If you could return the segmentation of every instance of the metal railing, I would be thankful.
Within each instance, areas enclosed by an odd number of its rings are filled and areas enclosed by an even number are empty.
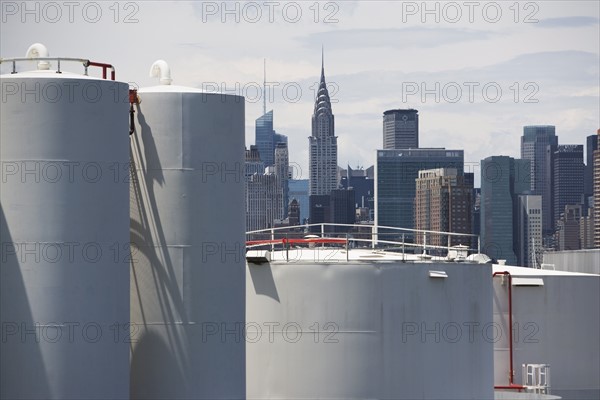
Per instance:
[[[97,67],[102,68],[103,74],[103,79],[107,79],[107,70],[111,69],[111,80],[115,80],[115,68],[110,64],[95,62],[91,61],[88,59],[61,57],[35,57],[31,58],[25,57],[19,57],[15,58],[0,58],[0,64],[5,63],[12,63],[12,69],[11,74],[16,74],[16,62],[26,62],[41,61],[45,62],[50,61],[57,61],[57,68],[56,73],[61,74],[61,61],[82,63],[84,69],[84,75],[88,76],[88,67]]]
[[[534,393],[550,395],[550,364],[522,364],[522,374],[523,385],[529,391]]]
[[[322,247],[345,247],[347,259],[351,248],[367,248],[404,253],[408,250],[422,250],[424,254],[448,256],[451,251],[474,252],[480,253],[481,247],[479,235],[450,232],[443,232],[382,226],[353,224],[320,223],[285,227],[270,228],[246,232],[246,249],[267,248],[273,251],[277,249],[289,251],[291,246],[300,247],[314,247],[318,244]]]

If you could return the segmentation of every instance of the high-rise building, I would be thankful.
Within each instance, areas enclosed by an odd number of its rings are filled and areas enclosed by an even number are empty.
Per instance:
[[[583,149],[583,145],[559,145],[553,156],[553,190],[554,215],[557,220],[564,211],[566,205],[583,204],[584,178]]]
[[[593,182],[594,205],[594,248],[600,248],[600,146],[598,146],[598,149],[594,151],[593,158]],[[597,135],[600,136],[600,129],[597,131]],[[600,137],[598,139],[600,142]]]
[[[482,252],[495,259],[505,259],[508,264],[515,265],[518,260],[517,256],[519,251],[517,218],[518,214],[518,196],[522,194],[529,194],[531,185],[530,161],[517,159],[506,156],[491,156],[481,161],[481,227],[480,231],[482,248]]]
[[[552,157],[558,145],[558,138],[555,133],[555,126],[547,125],[537,125],[533,126],[524,126],[521,141],[521,159],[529,160],[531,165],[531,194],[542,196],[542,210],[543,234],[547,236],[552,234],[554,229],[553,202],[552,204],[553,190]]]
[[[472,219],[472,233],[475,235],[480,235],[481,221],[481,188],[473,188],[473,196]],[[477,245],[477,238],[474,238],[472,245],[475,248]]]
[[[479,212],[480,203],[478,197],[480,193],[480,188],[475,188],[475,172],[465,172],[464,175],[465,184],[472,188],[471,218],[471,230],[470,232],[474,235],[479,235],[479,223],[480,225]],[[478,246],[478,237],[471,237],[471,247],[475,250]]]
[[[246,230],[249,231],[263,229],[272,227],[275,219],[280,219],[283,193],[273,166],[265,168],[264,164],[260,158],[257,146],[252,145],[249,150],[246,150],[245,173],[246,211]]]
[[[308,179],[290,179],[288,182],[288,188],[289,190],[288,195],[290,200],[292,201],[295,199],[297,201],[300,213],[300,223],[303,224],[305,219],[308,219],[309,215],[309,199],[308,190],[309,184]]]
[[[297,200],[294,197],[290,203],[288,208],[288,212],[289,226],[295,226],[300,225],[300,221],[301,216],[300,212],[300,208]]]
[[[577,250],[581,249],[580,236],[580,220],[582,216],[582,204],[570,204],[565,206],[557,221],[557,228],[555,233],[556,239],[556,250],[562,251],[567,250]]]
[[[582,249],[590,249],[594,248],[594,209],[593,204],[589,204],[588,213],[586,216],[582,216],[579,221],[579,239],[580,245]]]
[[[287,145],[288,140],[287,136],[275,132],[274,128],[273,111],[267,112],[257,119],[255,123],[255,143],[260,155],[261,160],[263,161],[266,167],[274,165],[275,161],[274,156],[276,145],[279,143],[286,143]]]
[[[255,120],[255,143],[260,155],[261,160],[264,162],[265,166],[269,166],[274,164],[274,156],[273,152],[274,144],[274,137],[275,133],[273,129],[273,111],[271,110]]]
[[[248,176],[252,175],[256,173],[263,174],[265,170],[265,166],[264,162],[262,162],[257,146],[251,145],[249,150],[246,148],[245,155],[245,175]]]
[[[278,143],[283,143],[288,144],[288,137],[285,135],[274,132],[274,151]]]
[[[419,171],[440,168],[455,168],[458,175],[463,175],[464,163],[464,150],[448,150],[441,148],[432,149],[420,148],[422,149],[390,150],[377,150],[375,173],[375,225],[414,229],[414,217],[415,181],[418,177]]]
[[[277,175],[278,183],[281,188],[282,194],[280,210],[281,210],[281,214],[277,219],[283,219],[287,218],[288,204],[288,197],[289,163],[289,155],[287,142],[280,142],[276,144],[275,153],[275,174]]]
[[[273,167],[267,167],[265,174],[254,174],[246,177],[246,227],[247,231],[251,231],[273,227],[275,221],[281,213],[280,209],[282,193],[281,188],[278,184],[277,176],[274,172]]]
[[[330,195],[310,195],[309,198],[309,224],[331,223],[331,200]],[[313,232],[319,232],[322,230],[318,227],[312,227],[311,230]],[[329,228],[325,230],[330,231]]]
[[[517,253],[518,261],[518,265],[525,267],[529,267],[536,268],[541,266],[542,244],[542,199],[540,195],[519,195],[518,212],[518,239],[519,249]]]
[[[334,116],[332,112],[331,103],[325,79],[323,60],[322,65],[320,82],[319,87],[315,101],[314,112],[312,118],[312,134],[309,138],[309,195],[329,195],[331,191],[338,187],[337,176],[337,137],[335,136],[334,121]]]
[[[354,189],[355,196],[354,203],[356,208],[362,208],[367,214],[366,220],[373,220],[374,202],[374,165],[366,169],[352,169],[349,165],[346,172],[346,174],[341,179],[341,186],[346,189],[350,188]]]
[[[338,224],[354,224],[356,219],[355,196],[354,190],[350,188],[351,189],[336,189],[331,192],[330,197],[330,204],[331,222]],[[349,229],[338,229],[338,231],[346,231]]]
[[[588,215],[587,209],[590,205],[590,197],[593,197],[593,166],[594,162],[593,159],[595,150],[598,149],[598,134],[587,136],[586,141],[586,162],[584,176],[584,199],[585,205],[584,210],[584,214]]]
[[[414,149],[419,147],[419,121],[418,111],[413,109],[394,109],[385,111],[383,117],[383,149]]]
[[[429,230],[441,232],[464,233],[471,234],[472,201],[473,189],[472,183],[466,182],[464,175],[459,175],[456,168],[440,168],[439,169],[421,170],[416,181],[415,214],[415,228],[419,230]],[[456,245],[460,244],[470,246],[471,242],[470,238],[458,236],[451,236],[448,242],[448,235],[430,234],[427,238],[427,244],[438,246]],[[417,236],[417,243],[423,243],[423,236]]]

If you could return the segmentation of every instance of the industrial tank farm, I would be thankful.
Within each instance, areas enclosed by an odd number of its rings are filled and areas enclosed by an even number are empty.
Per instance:
[[[128,269],[129,213],[127,171],[129,160],[128,147],[127,104],[119,100],[127,98],[128,84],[67,72],[59,74],[43,59],[36,70],[0,76],[2,91],[0,137],[0,162],[2,166],[2,187],[0,191],[0,230],[2,255],[0,273],[0,314],[2,321],[0,397],[4,399],[44,399],[127,398],[129,386],[128,369],[129,344],[113,337],[129,323],[129,273]],[[44,46],[34,44],[28,52],[28,56],[48,56]],[[117,176],[122,167],[126,173]]]
[[[444,256],[437,245],[435,254],[404,252],[406,242],[377,240],[376,225],[367,240],[369,225],[359,225],[361,235],[328,237],[323,223],[320,236],[305,235],[303,226],[293,228],[301,237],[295,238],[274,228],[245,235],[244,98],[173,85],[168,64],[160,59],[151,66],[151,74],[161,84],[136,91],[116,80],[114,66],[85,59],[51,58],[43,44],[33,44],[24,58],[2,58],[0,117],[0,319],[0,399],[436,399],[556,399],[552,393],[574,400],[599,398],[599,276],[496,265],[484,254],[468,254],[465,246],[448,247]],[[524,364],[541,373],[535,376],[518,374]],[[102,68],[102,79],[88,76],[90,66]]]

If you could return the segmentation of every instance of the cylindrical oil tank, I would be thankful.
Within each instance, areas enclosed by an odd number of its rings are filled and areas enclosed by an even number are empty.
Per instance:
[[[493,399],[493,361],[491,269],[490,265],[449,263],[404,263],[400,261],[368,261],[330,262],[314,261],[309,254],[295,259],[298,250],[290,250],[291,262],[280,261],[258,264],[249,263],[247,279],[247,324],[246,328],[248,399]]]
[[[528,383],[523,380],[523,365],[540,364],[549,366],[548,374],[549,392],[564,399],[600,399],[600,350],[597,343],[600,332],[600,275],[553,270],[544,270],[503,265],[493,265],[494,271],[502,274],[506,272],[510,273],[511,279],[504,275],[496,276],[493,283],[494,294],[493,298],[494,318],[496,324],[506,330],[510,326],[509,313],[509,302],[512,310],[513,344],[512,348],[514,380],[515,385],[532,384],[531,379]],[[510,340],[506,336],[494,343],[495,385],[506,386],[509,381],[510,361]]]
[[[204,93],[195,89],[169,85],[170,79],[164,78],[166,84],[139,90],[139,103],[135,109],[136,125],[131,144],[133,177],[131,184],[131,240],[136,250],[132,257],[131,270],[131,321],[136,331],[132,338],[131,369],[131,399],[238,399],[245,398],[245,344],[242,337],[245,318],[245,228],[243,171],[244,161],[244,98],[239,96]]]
[[[0,343],[0,398],[5,399],[31,398],[47,399],[126,398],[129,393],[129,243],[129,185],[128,84],[46,69],[0,76],[2,102],[0,106],[0,159],[1,171],[0,208],[1,261],[0,274],[0,310],[2,339]]]

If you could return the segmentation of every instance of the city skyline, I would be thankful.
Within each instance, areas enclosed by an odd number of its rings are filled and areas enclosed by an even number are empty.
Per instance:
[[[582,143],[600,127],[598,86],[599,6],[597,2],[530,2],[516,10],[510,3],[482,2],[470,22],[464,3],[458,3],[462,17],[456,23],[446,3],[431,2],[429,7],[439,11],[429,15],[414,2],[356,2],[280,3],[270,23],[266,7],[261,3],[263,17],[256,20],[245,3],[236,3],[239,10],[229,14],[219,8],[221,3],[205,2],[164,3],[150,2],[120,3],[119,13],[108,3],[100,3],[102,15],[98,22],[91,23],[82,18],[80,7],[69,22],[66,9],[61,20],[53,21],[40,10],[39,15],[3,12],[0,41],[3,57],[22,56],[31,43],[41,42],[48,46],[51,56],[83,57],[112,63],[117,68],[117,79],[136,83],[140,87],[152,86],[158,83],[147,75],[148,67],[158,58],[165,59],[172,68],[174,84],[214,91],[223,89],[246,96],[246,146],[254,142],[254,121],[262,115],[263,98],[255,94],[262,92],[264,58],[269,64],[267,79],[273,89],[273,98],[267,102],[268,109],[276,110],[278,130],[289,137],[290,160],[296,179],[308,178],[308,150],[305,144],[310,131],[310,117],[318,83],[319,52],[323,44],[327,56],[329,89],[336,115],[340,166],[367,167],[375,163],[376,149],[382,148],[381,121],[384,110],[412,107],[420,112],[420,147],[464,148],[466,162],[477,164],[489,155],[519,156],[519,138],[525,125],[554,125],[563,143]],[[501,16],[498,21],[482,13],[483,6],[500,4]],[[175,18],[177,25],[154,38],[157,25]],[[87,32],[85,41],[68,40],[74,28]],[[293,23],[291,12],[297,4],[301,9],[301,18]],[[496,84],[503,90],[498,102],[492,102]],[[458,88],[463,93],[460,101],[452,102]],[[490,90],[488,99],[481,94],[486,84]],[[139,56],[130,57],[132,45]],[[469,98],[470,86],[474,89],[472,103]],[[289,15],[281,14],[286,5]],[[437,92],[426,96],[427,89]],[[293,91],[301,87],[301,96]]]

